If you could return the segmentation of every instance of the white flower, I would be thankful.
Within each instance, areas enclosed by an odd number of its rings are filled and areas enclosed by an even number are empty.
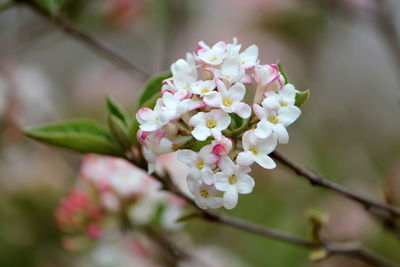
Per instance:
[[[184,90],[188,91],[190,87],[190,85],[196,81],[197,81],[197,77],[198,75],[196,65],[194,58],[192,54],[188,53],[187,56],[186,60],[182,59],[180,59],[173,64],[171,65],[172,79],[176,88],[176,90]]]
[[[215,81],[213,80],[209,80],[201,81],[201,80],[192,84],[190,90],[193,93],[202,96],[202,97],[209,94],[213,92],[216,87]]]
[[[231,119],[229,115],[225,112],[221,110],[215,109],[209,112],[205,113],[206,112],[200,112],[195,115],[189,120],[189,124],[194,127],[192,134],[197,140],[202,141],[206,140],[209,136],[213,135],[215,139],[219,140],[222,136],[221,131],[226,129],[230,125]]]
[[[262,100],[266,92],[271,91],[278,91],[284,86],[285,82],[283,75],[280,73],[278,65],[274,64],[270,64],[268,65],[256,65],[254,69],[254,73],[253,78],[258,84],[254,100],[255,103],[260,103]]]
[[[221,196],[220,198],[221,192],[222,191],[218,191],[214,186],[208,185],[204,183],[200,180],[190,175],[188,177],[188,184],[190,192],[193,194],[197,206],[203,209],[209,208],[216,209],[222,207],[223,203]]]
[[[257,64],[258,54],[258,47],[255,45],[250,45],[246,50],[241,53],[240,54],[240,63],[242,67],[243,68],[247,70],[252,68],[253,67]]]
[[[211,144],[213,153],[220,157],[228,155],[228,154],[231,150],[233,145],[232,140],[232,139],[222,136],[223,137],[219,140],[213,140]]]
[[[252,170],[248,167],[235,165],[229,157],[224,157],[219,161],[218,165],[221,170],[221,172],[216,173],[214,177],[214,186],[219,190],[225,192],[223,196],[223,204],[225,208],[229,209],[233,209],[237,205],[238,199],[238,194],[247,194],[251,193],[254,187],[255,183],[254,179],[247,174]]]
[[[212,65],[220,65],[223,61],[226,55],[227,51],[225,42],[221,41],[217,43],[211,48],[202,41],[198,43],[199,47],[196,53],[198,57],[198,59],[207,64]]]
[[[242,139],[242,143],[244,152],[239,153],[236,162],[240,165],[246,166],[250,166],[254,161],[264,168],[269,169],[273,169],[276,165],[274,161],[268,156],[276,147],[277,143],[277,139],[275,135],[271,135],[265,139],[261,139],[256,136],[253,129],[245,132]]]
[[[203,102],[201,101],[196,101],[191,99],[187,99],[181,100],[176,96],[172,94],[169,92],[165,92],[162,97],[163,103],[164,104],[160,109],[160,115],[163,121],[170,122],[168,121],[174,120],[178,118],[185,113],[191,110],[193,110],[203,106]]]
[[[225,79],[230,83],[238,82],[242,80],[245,76],[245,70],[242,66],[241,63],[241,59],[239,54],[232,50],[227,54],[227,55],[220,69],[215,71],[215,75],[219,78]]]
[[[161,129],[168,121],[164,120],[164,119],[161,115],[161,107],[163,103],[162,99],[158,99],[156,104],[153,110],[147,107],[139,109],[136,115],[136,117],[140,125],[140,129],[147,132],[155,131]]]
[[[289,136],[286,127],[293,123],[301,114],[301,110],[294,105],[295,99],[295,94],[294,87],[288,83],[282,91],[282,93],[268,93],[269,96],[263,100],[262,107],[256,104],[253,105],[254,112],[260,120],[255,131],[256,136],[260,138],[266,138],[273,133],[277,136],[279,143],[287,144],[289,140]]]
[[[140,130],[138,132],[138,138],[139,142],[143,145],[142,147],[143,155],[148,163],[148,173],[150,174],[154,172],[156,167],[156,162],[157,156],[171,152],[172,152],[172,145],[171,141],[164,137],[166,133],[164,130],[160,130],[153,132],[147,132]]]
[[[250,117],[251,111],[250,106],[240,101],[244,98],[246,92],[246,88],[243,84],[238,82],[228,89],[227,89],[225,85],[221,80],[217,80],[218,90],[220,92],[213,92],[209,94],[204,97],[204,101],[208,106],[215,107],[219,107],[223,110],[228,113],[236,113],[241,117],[246,119]]]
[[[191,168],[190,175],[197,178],[201,178],[205,184],[211,185],[213,183],[213,179],[214,173],[212,169],[215,167],[217,161],[218,161],[219,157],[213,153],[212,145],[206,145],[197,153],[191,150],[185,149],[177,151],[177,158]]]

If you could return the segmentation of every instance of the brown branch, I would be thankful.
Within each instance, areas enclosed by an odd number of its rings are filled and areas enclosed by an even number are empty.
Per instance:
[[[140,73],[144,78],[148,78],[149,74],[147,73],[138,66],[127,60],[114,51],[109,47],[95,39],[94,37],[87,33],[81,30],[76,26],[63,17],[59,15],[52,14],[44,8],[37,4],[33,1],[29,0],[15,0],[19,3],[22,3],[26,5],[31,8],[34,12],[41,16],[46,20],[56,26],[65,33],[81,43],[88,47],[94,52],[106,59],[118,67],[124,70],[134,73]]]
[[[296,174],[305,178],[314,186],[318,186],[338,193],[363,205],[366,209],[375,208],[386,211],[388,215],[392,215],[398,217],[400,216],[400,208],[392,205],[386,204],[382,202],[375,200],[369,198],[363,195],[358,193],[353,190],[331,181],[327,179],[313,171],[301,165],[278,152],[275,151],[270,154],[272,158],[273,158],[294,171]]]
[[[252,223],[226,215],[207,210],[200,209],[191,198],[179,190],[172,182],[167,172],[163,177],[157,174],[153,174],[152,176],[161,183],[163,189],[172,193],[179,197],[183,198],[189,204],[196,209],[198,213],[198,217],[202,218],[208,222],[220,224],[251,233],[269,238],[289,244],[310,249],[322,249],[326,251],[328,256],[336,255],[339,254],[358,259],[374,266],[385,267],[396,266],[363,247],[357,242],[341,243],[337,243],[325,241],[320,244],[317,244],[307,239],[303,238],[287,233],[271,229]],[[131,163],[147,172],[147,166],[141,159],[137,160],[132,158],[125,158]]]

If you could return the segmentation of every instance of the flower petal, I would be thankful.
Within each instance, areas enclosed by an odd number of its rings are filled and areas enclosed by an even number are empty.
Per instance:
[[[177,150],[177,159],[183,163],[190,167],[195,167],[196,165],[198,156],[197,153],[191,150],[187,149]]]
[[[255,185],[255,183],[254,179],[250,176],[246,174],[244,175],[240,175],[238,179],[237,180],[236,187],[239,193],[242,194],[247,194],[251,193]]]
[[[258,119],[262,120],[267,118],[267,113],[264,109],[264,108],[259,105],[255,103],[253,105],[253,110],[256,115]]]
[[[211,93],[204,96],[203,100],[205,104],[211,107],[219,107],[221,104],[221,94],[218,92],[211,92]]]
[[[285,127],[281,124],[275,124],[273,130],[274,132],[277,137],[279,143],[283,144],[287,144],[289,140],[289,136],[287,131]]]
[[[229,88],[228,93],[229,91],[229,96],[236,102],[241,101],[244,97],[246,92],[246,88],[245,87],[242,83],[238,82],[233,85],[233,86]]]
[[[229,181],[229,176],[222,172],[219,172],[214,175],[214,184],[215,188],[221,191],[227,191],[230,186]]]
[[[286,106],[288,107],[281,108],[278,112],[279,120],[284,126],[288,126],[298,119],[297,118],[301,115],[301,110],[296,106]]]
[[[251,114],[251,110],[250,106],[245,103],[241,102],[238,102],[233,105],[234,112],[242,118],[245,119],[249,118]]]
[[[201,177],[204,183],[208,185],[214,184],[213,183],[214,173],[211,169],[210,167],[206,166],[200,171],[201,173]]]
[[[243,152],[239,153],[237,159],[236,158],[236,163],[243,166],[249,166],[254,163],[254,159],[251,152],[247,151],[248,152]]]
[[[223,203],[225,208],[230,210],[236,207],[238,202],[238,193],[235,187],[231,187],[231,189],[225,192],[223,198]]]
[[[277,138],[275,134],[271,134],[268,138],[264,139],[258,139],[257,144],[257,150],[262,154],[267,155],[273,151],[274,151],[277,145]]]
[[[265,120],[261,120],[257,125],[257,126],[254,132],[257,137],[260,138],[266,138],[270,136],[272,132],[273,128],[273,125],[269,122]]]
[[[204,112],[200,112],[196,114],[190,118],[189,123],[192,126],[196,126],[202,124],[204,125],[205,123],[205,114]]]
[[[191,133],[197,140],[202,141],[206,140],[211,134],[211,133],[210,129],[203,125],[197,125]]]
[[[258,165],[259,164],[262,167],[266,169],[272,169],[276,167],[276,165],[275,163],[269,156],[261,154],[259,154],[254,156],[254,159]]]

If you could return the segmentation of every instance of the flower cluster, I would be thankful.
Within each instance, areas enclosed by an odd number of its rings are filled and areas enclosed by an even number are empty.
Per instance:
[[[163,81],[160,95],[153,109],[141,107],[136,116],[139,123],[138,139],[142,146],[143,154],[148,163],[150,173],[154,171],[157,156],[177,150],[178,159],[191,168],[187,180],[189,188],[198,206],[203,209],[224,207],[230,210],[237,205],[239,194],[250,194],[256,182],[249,174],[251,165],[255,162],[264,168],[271,169],[275,167],[275,163],[268,155],[274,150],[278,143],[284,144],[288,143],[289,137],[286,128],[300,116],[301,110],[294,104],[298,92],[292,84],[287,83],[277,64],[260,65],[258,58],[258,46],[252,45],[243,51],[235,38],[232,43],[218,42],[211,47],[200,41],[196,53],[188,53],[185,59],[180,59],[171,65],[172,77]],[[244,102],[245,96],[255,90],[254,100],[252,106]]]
[[[175,221],[182,215],[185,202],[181,199],[164,191],[160,191],[161,184],[137,167],[122,159],[93,155],[88,155],[84,160],[80,172],[80,178],[78,183],[60,203],[55,213],[56,220],[61,230],[70,235],[66,244],[71,244],[66,247],[73,247],[74,240],[85,238],[92,240],[97,239],[110,229],[109,225],[125,225],[128,218],[130,224],[137,226],[145,225],[157,219],[161,227],[166,230],[172,230],[179,229],[182,224]],[[158,166],[164,166],[171,163],[180,164],[175,154],[170,154],[158,158]],[[186,170],[181,170],[182,174],[187,175]],[[173,172],[171,178],[177,181]],[[158,212],[162,206],[162,213]]]

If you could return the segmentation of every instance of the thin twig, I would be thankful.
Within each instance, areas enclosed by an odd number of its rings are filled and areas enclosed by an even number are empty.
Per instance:
[[[280,153],[275,151],[270,154],[272,158],[273,158],[280,162],[284,165],[293,170],[296,174],[305,178],[314,186],[322,187],[336,192],[344,196],[360,203],[367,209],[376,208],[387,211],[391,215],[400,216],[400,208],[392,205],[386,204],[382,202],[375,200],[369,198],[363,195],[358,193],[353,190],[331,181],[292,160]]]
[[[140,73],[144,78],[148,78],[149,74],[143,70],[138,66],[127,60],[114,51],[109,47],[95,39],[94,37],[87,33],[81,30],[73,24],[66,19],[59,15],[52,14],[44,8],[37,4],[33,1],[27,0],[18,0],[19,3],[25,4],[38,14],[40,15],[49,22],[55,25],[65,33],[77,40],[88,47],[100,56],[105,58],[112,63],[122,69],[127,70],[134,73]]]

